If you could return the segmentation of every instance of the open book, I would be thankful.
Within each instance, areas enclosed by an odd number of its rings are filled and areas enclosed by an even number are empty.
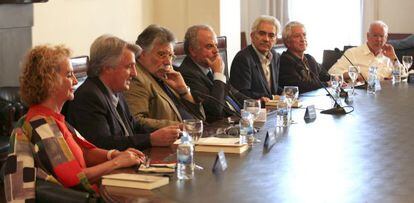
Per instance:
[[[200,138],[196,143],[195,151],[200,152],[218,152],[222,150],[226,153],[231,153],[240,154],[246,151],[249,147],[247,144],[240,144],[239,142],[239,138],[225,138],[211,137],[208,137],[204,138]]]
[[[133,188],[144,189],[149,190],[160,187],[169,183],[169,178],[167,177],[153,176],[137,174],[120,173],[118,174],[114,174],[102,176],[102,185]]]

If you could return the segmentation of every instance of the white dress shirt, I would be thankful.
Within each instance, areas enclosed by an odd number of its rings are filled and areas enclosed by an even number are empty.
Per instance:
[[[205,67],[197,63],[195,63],[201,70],[206,76],[209,73],[207,72],[212,72],[213,74],[214,80],[219,80],[223,82],[224,83],[226,83],[226,77],[223,72],[219,73],[220,72],[215,72],[213,73],[212,69],[208,67],[208,68]],[[222,66],[224,67],[224,63],[222,61]],[[224,68],[223,69],[224,72]]]
[[[375,62],[378,68],[377,71],[379,80],[383,80],[385,78],[390,78],[392,75],[392,64],[390,59],[382,54],[382,53],[376,56],[370,51],[366,43],[362,45],[357,47],[351,48],[345,51],[344,55],[346,55],[353,64],[359,67],[360,72],[366,80],[368,77],[368,70],[370,65]],[[332,67],[329,71],[330,74],[343,74],[344,72],[348,72],[348,69],[351,64],[343,55]]]

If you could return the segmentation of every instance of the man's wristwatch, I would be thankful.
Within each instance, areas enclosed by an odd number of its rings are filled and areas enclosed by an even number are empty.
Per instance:
[[[186,88],[178,92],[179,96],[182,97],[183,97],[189,93],[190,93],[190,87],[188,86],[186,86]]]

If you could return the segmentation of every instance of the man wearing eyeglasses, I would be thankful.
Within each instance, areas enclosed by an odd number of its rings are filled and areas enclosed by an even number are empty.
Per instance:
[[[172,68],[172,61],[174,57],[173,46],[176,39],[169,30],[163,27],[156,25],[150,25],[139,35],[136,44],[142,47],[143,51],[137,60],[137,74],[131,81],[130,89],[124,93],[127,102],[133,116],[143,125],[158,129],[167,126],[177,124],[186,119],[196,119],[205,120],[204,110],[201,103],[195,102],[193,97],[181,74]]]
[[[262,15],[255,20],[252,26],[250,35],[252,44],[244,49],[238,52],[233,61],[231,66],[230,83],[237,89],[248,97],[256,99],[260,99],[265,102],[271,99],[272,95],[276,95],[278,91],[279,61],[280,56],[276,51],[272,49],[276,42],[278,33],[280,29],[280,24],[278,20],[271,16]]]
[[[380,21],[375,21],[370,24],[369,30],[367,33],[367,42],[361,46],[352,48],[346,50],[344,54],[354,65],[359,66],[360,70],[360,75],[357,80],[359,81],[363,81],[368,78],[368,71],[369,67],[372,63],[376,63],[378,67],[378,75],[380,80],[387,79],[391,78],[391,74],[392,70],[391,65],[399,65],[399,62],[392,45],[386,43],[388,35],[388,26],[384,22]],[[349,80],[348,69],[351,64],[343,55],[329,70],[329,74],[343,74],[344,80]]]

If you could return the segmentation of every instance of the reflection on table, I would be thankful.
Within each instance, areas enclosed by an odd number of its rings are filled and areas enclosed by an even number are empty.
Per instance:
[[[170,184],[151,191],[144,191],[124,189],[107,189],[105,195],[121,202],[131,202],[140,200],[182,202],[411,202],[414,198],[414,160],[414,146],[413,125],[411,119],[414,115],[414,109],[410,106],[414,98],[414,89],[411,84],[401,83],[393,86],[389,80],[382,83],[382,90],[375,95],[369,95],[363,90],[355,89],[356,94],[353,99],[354,112],[343,116],[337,116],[318,114],[315,122],[307,123],[303,120],[306,105],[314,104],[318,112],[332,107],[332,103],[324,90],[315,91],[300,96],[303,108],[293,109],[293,119],[298,123],[285,128],[275,128],[275,115],[270,112],[258,135],[263,140],[267,130],[275,130],[279,140],[270,151],[264,151],[262,142],[255,144],[252,149],[241,155],[226,154],[228,169],[222,173],[213,174],[211,170],[217,154],[196,153],[195,160],[205,170],[195,170],[195,179],[188,181],[178,181],[174,175],[170,180]],[[150,153],[152,157],[159,155],[154,148]],[[163,149],[174,154],[174,149]],[[207,132],[207,134],[214,134],[214,129]]]

